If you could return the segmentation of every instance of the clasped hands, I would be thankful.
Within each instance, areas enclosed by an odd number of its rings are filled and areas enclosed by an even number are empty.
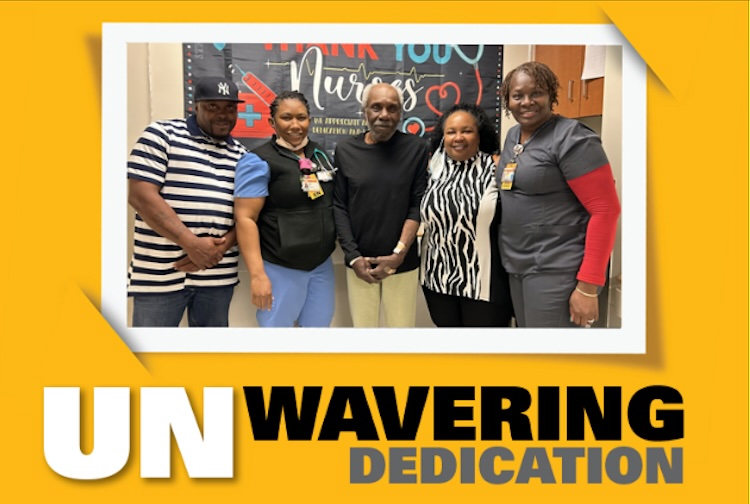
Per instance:
[[[194,272],[214,267],[222,260],[227,249],[226,244],[227,241],[225,237],[194,237],[196,238],[183,248],[187,255],[181,259],[175,262],[174,266],[178,271],[187,272]]]
[[[394,273],[403,262],[403,257],[399,254],[394,253],[387,256],[369,257],[360,257],[351,265],[357,277],[369,283],[378,283]]]

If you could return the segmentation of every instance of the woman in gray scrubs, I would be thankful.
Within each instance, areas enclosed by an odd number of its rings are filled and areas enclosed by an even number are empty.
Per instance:
[[[613,246],[620,207],[610,166],[598,135],[582,123],[553,113],[559,83],[553,72],[543,63],[527,62],[507,73],[501,89],[504,109],[519,123],[509,130],[498,165],[497,178],[502,208],[499,242],[503,264],[509,275],[512,299],[518,327],[590,327],[598,318],[598,290],[604,285],[607,265]]]

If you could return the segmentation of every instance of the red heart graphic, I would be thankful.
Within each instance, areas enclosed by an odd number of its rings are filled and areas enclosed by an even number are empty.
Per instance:
[[[410,124],[408,124],[406,128],[408,132],[414,135],[418,135],[420,127],[418,123],[414,122]]]
[[[440,86],[436,85],[428,88],[425,94],[425,102],[429,109],[439,116],[444,115],[430,102],[430,96],[433,91],[437,90],[439,99],[444,101],[448,96],[448,90],[445,88],[451,87],[454,89],[456,94],[454,102],[452,105],[460,103],[461,93],[459,86],[453,82],[447,82]]]

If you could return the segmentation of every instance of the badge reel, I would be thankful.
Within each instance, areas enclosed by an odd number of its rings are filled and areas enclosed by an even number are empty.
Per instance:
[[[517,167],[517,158],[523,151],[523,144],[516,144],[513,149],[514,156],[512,160],[505,165],[500,179],[501,185],[500,190],[511,190],[513,185],[515,174]]]
[[[302,174],[300,178],[302,191],[307,193],[308,197],[313,200],[323,195],[324,193],[317,177],[313,171],[315,166],[310,159],[302,158],[299,161],[300,170]]]

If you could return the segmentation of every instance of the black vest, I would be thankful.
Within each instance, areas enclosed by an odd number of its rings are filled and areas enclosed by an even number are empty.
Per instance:
[[[309,271],[318,266],[330,256],[335,247],[335,229],[333,217],[333,181],[320,182],[324,194],[314,200],[309,198],[307,193],[301,190],[301,174],[298,159],[291,151],[280,146],[273,140],[251,151],[268,163],[270,170],[269,192],[258,220],[262,259],[284,267]],[[323,150],[315,142],[309,142],[304,150],[306,158],[313,159],[313,152],[317,147],[318,157]]]

